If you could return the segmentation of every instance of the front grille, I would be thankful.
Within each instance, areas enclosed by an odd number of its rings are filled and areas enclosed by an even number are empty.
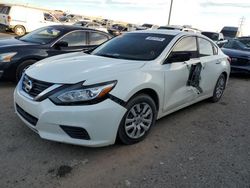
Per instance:
[[[30,95],[31,97],[35,97],[45,90],[53,85],[52,83],[45,82],[34,79],[26,75],[25,75],[23,79],[22,86],[23,91]]]
[[[87,131],[83,128],[78,127],[74,127],[61,125],[60,126],[66,134],[67,134],[71,137],[77,139],[90,140],[90,137]]]
[[[31,124],[31,125],[36,126],[38,119],[24,111],[20,106],[16,104],[16,109],[19,114],[27,121]]]

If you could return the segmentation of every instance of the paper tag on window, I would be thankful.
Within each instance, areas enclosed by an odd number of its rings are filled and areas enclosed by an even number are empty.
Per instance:
[[[162,42],[166,39],[165,38],[155,37],[150,37],[150,36],[145,39],[148,40],[149,40]]]

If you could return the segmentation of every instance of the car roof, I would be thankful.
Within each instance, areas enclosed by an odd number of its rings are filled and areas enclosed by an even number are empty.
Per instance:
[[[81,26],[73,25],[50,25],[52,26],[48,26],[46,27],[51,27],[55,29],[59,29],[67,31],[80,29],[81,30],[92,30],[94,29],[85,28]]]
[[[65,30],[63,31],[66,32],[77,30],[93,31],[100,32],[105,34],[111,36],[110,34],[102,31],[89,28],[81,27],[83,26],[71,25],[51,25],[53,26],[48,26],[46,27],[51,27],[55,29],[61,30]]]

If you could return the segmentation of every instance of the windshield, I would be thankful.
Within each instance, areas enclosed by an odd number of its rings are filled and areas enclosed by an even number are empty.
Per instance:
[[[52,27],[45,27],[36,30],[20,38],[19,39],[19,40],[27,42],[42,44],[47,44],[51,42],[55,39],[60,35],[61,31]]]
[[[214,41],[218,41],[219,39],[219,34],[218,33],[210,32],[202,32],[202,34]]]
[[[231,49],[242,50],[249,51],[250,49],[250,47],[245,44],[241,41],[237,39],[231,39],[233,40],[229,40],[225,45],[224,43],[223,48]]]
[[[91,53],[93,55],[122,59],[137,60],[153,60],[157,58],[174,37],[173,35],[156,34],[150,33],[128,33],[120,36],[116,37],[100,46]]]
[[[239,38],[238,40],[245,45],[246,45],[246,47],[250,48],[250,38]]]

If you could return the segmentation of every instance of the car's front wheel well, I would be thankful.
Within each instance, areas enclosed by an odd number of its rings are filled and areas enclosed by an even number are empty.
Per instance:
[[[222,72],[222,73],[225,77],[227,81],[228,78],[228,74],[225,72]]]
[[[145,94],[151,97],[155,103],[157,111],[159,110],[159,99],[158,95],[155,90],[154,90],[150,88],[147,88],[143,89],[135,93],[131,98],[131,99],[140,94]]]

